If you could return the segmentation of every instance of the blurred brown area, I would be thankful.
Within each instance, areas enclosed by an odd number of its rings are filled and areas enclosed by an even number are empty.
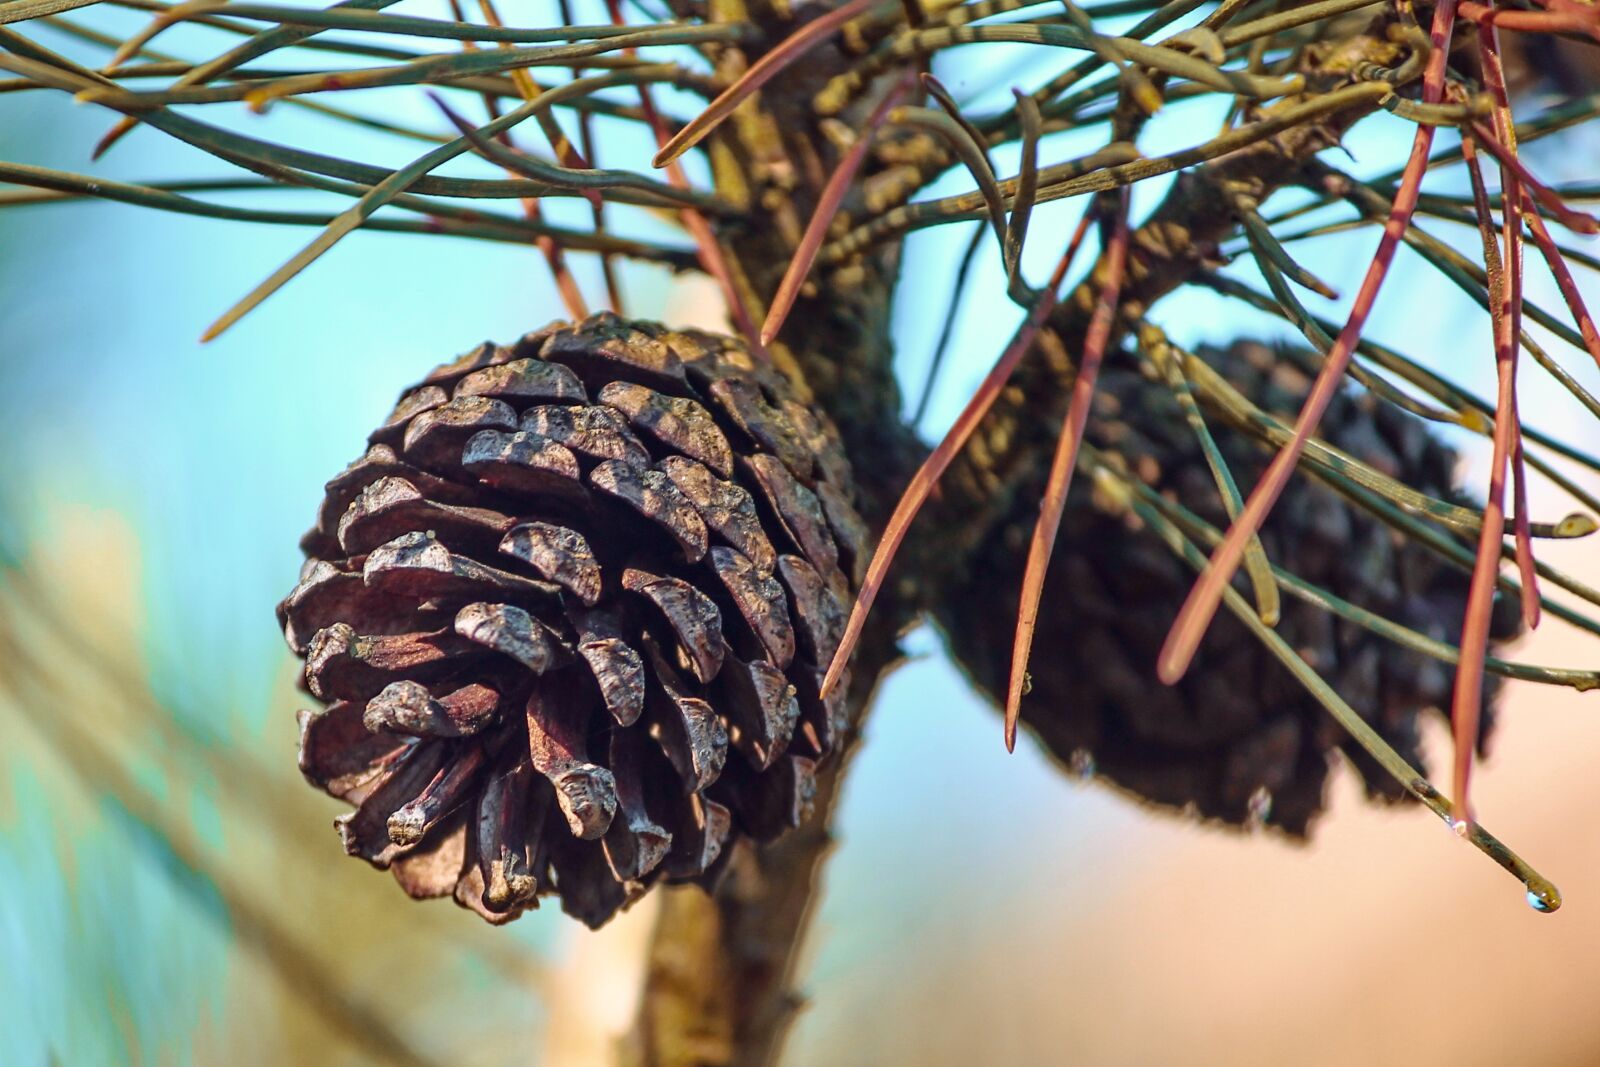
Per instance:
[[[1483,823],[1563,888],[1565,907],[1545,916],[1526,906],[1521,886],[1416,804],[1386,809],[1366,805],[1348,767],[1336,772],[1329,808],[1305,847],[1275,836],[1217,832],[1168,816],[1116,817],[1121,800],[1099,786],[1061,790],[1063,817],[1109,821],[1107,830],[1062,848],[1033,840],[1014,869],[1000,869],[960,910],[968,919],[949,928],[932,918],[875,962],[813,986],[815,999],[796,1041],[796,1064],[1264,1064],[1547,1065],[1600,1063],[1600,1022],[1591,1005],[1600,973],[1600,850],[1590,826],[1600,808],[1600,694],[1510,682],[1491,756],[1476,772],[1474,805]],[[1513,649],[1517,658],[1536,663],[1585,665],[1589,641],[1553,619]],[[1600,558],[1580,544],[1543,547],[1542,557],[1590,581],[1600,574]],[[1441,726],[1427,739],[1431,767],[1448,766],[1449,738]],[[930,878],[954,857],[940,851],[928,857]]]

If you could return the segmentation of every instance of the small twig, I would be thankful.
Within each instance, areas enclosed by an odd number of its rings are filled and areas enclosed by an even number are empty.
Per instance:
[[[1361,82],[1296,102],[1262,116],[1259,120],[1201,143],[1160,157],[1142,158],[1135,146],[1115,142],[1080,160],[1040,169],[1039,203],[1110,190],[1237,153],[1248,146],[1276,137],[1293,128],[1308,127],[1327,116],[1372,105],[1393,91],[1385,83]],[[824,262],[843,260],[875,244],[927,226],[982,218],[986,203],[980,194],[960,194],[892,208],[825,247],[820,256]],[[999,182],[1003,194],[1015,191],[1015,178]]]

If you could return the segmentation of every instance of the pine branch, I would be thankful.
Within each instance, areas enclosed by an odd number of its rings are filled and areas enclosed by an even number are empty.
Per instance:
[[[1297,180],[1300,168],[1322,150],[1338,144],[1344,132],[1379,107],[1375,97],[1363,96],[1313,121],[1291,126],[1205,165],[1181,173],[1159,207],[1134,233],[1119,322],[1119,331],[1215,262],[1219,244],[1237,229],[1233,203],[1241,194],[1260,204],[1276,190]],[[992,534],[992,521],[1005,511],[1016,488],[1047,462],[1070,396],[1076,364],[1056,354],[1080,352],[1107,264],[1104,254],[1088,277],[1062,302],[1047,325],[1055,341],[1038,347],[1022,364],[1010,390],[1001,398],[945,479],[945,495],[924,524],[940,533],[953,570],[959,570],[967,554]],[[1379,20],[1362,33],[1307,61],[1307,81],[1345,80],[1369,65],[1395,64],[1403,52],[1386,35],[1388,20]],[[1287,110],[1301,105],[1301,98],[1290,98],[1275,107]]]
[[[609,25],[525,27],[388,13],[386,0],[353,0],[321,11],[245,2],[220,9],[123,0],[155,17],[125,42],[55,17],[75,0],[14,0],[0,11],[0,91],[27,99],[61,91],[120,116],[99,151],[139,124],[198,149],[230,168],[230,177],[127,184],[20,164],[0,164],[0,178],[45,192],[0,191],[0,207],[91,196],[229,220],[322,227],[313,242],[218,323],[225,326],[293,278],[337,240],[362,228],[445,234],[536,245],[581,308],[565,255],[632,256],[713,274],[742,333],[840,428],[871,530],[905,545],[886,544],[832,676],[842,670],[859,631],[847,705],[853,739],[883,675],[897,661],[896,634],[923,613],[964,622],[968,573],[1031,500],[1054,453],[1046,519],[1033,542],[1020,635],[1030,633],[1070,477],[1086,472],[1193,564],[1198,544],[1239,548],[1257,590],[1255,616],[1230,591],[1227,605],[1364,746],[1366,754],[1437,811],[1446,803],[1361,717],[1270,628],[1279,610],[1274,581],[1301,599],[1434,657],[1550,684],[1592,685],[1594,673],[1535,668],[1483,655],[1494,587],[1501,554],[1520,563],[1530,621],[1540,607],[1600,631],[1585,614],[1541,599],[1534,577],[1593,602],[1597,594],[1532,559],[1531,536],[1584,536],[1594,522],[1531,523],[1524,507],[1523,460],[1587,504],[1592,499],[1524,446],[1509,380],[1493,403],[1466,396],[1404,358],[1311,317],[1290,284],[1326,291],[1309,262],[1287,251],[1286,214],[1261,210],[1277,189],[1299,183],[1391,221],[1388,249],[1403,239],[1492,312],[1503,365],[1515,354],[1522,219],[1544,255],[1579,262],[1542,229],[1541,215],[1580,232],[1593,225],[1571,193],[1545,186],[1524,165],[1495,59],[1475,72],[1444,46],[1456,27],[1442,2],[1431,44],[1405,5],[1368,20],[1364,0],[1322,0],[1284,10],[1225,0],[1189,28],[1158,37],[1202,8],[1198,0],[1131,0],[1062,12],[1038,0],[786,4],[780,0],[668,0],[676,20],[625,24],[619,3]],[[1230,521],[1253,515],[1204,421],[1209,417],[1277,450],[1360,508],[1457,566],[1475,563],[1457,535],[1483,531],[1468,653],[1325,593],[1276,565],[1252,529],[1215,530],[1152,498],[1083,438],[1095,373],[1133,329],[1202,442]],[[659,919],[629,1057],[640,1066],[774,1063],[799,1000],[797,963],[831,840],[827,822],[848,762],[838,756],[820,778],[817,817],[771,845],[741,851],[714,897],[671,891]],[[1414,487],[1309,438],[1318,416],[1296,426],[1241,401],[1188,357],[1154,355],[1149,312],[1170,292],[1204,284],[1284,318],[1322,350],[1322,394],[1345,370],[1377,400],[1495,437],[1515,469],[1515,515],[1481,511]],[[1004,249],[1008,296],[1038,312],[960,426],[915,479],[929,451],[901,419],[888,320],[904,237],[919,228],[977,219],[992,226]],[[1022,276],[1022,246],[1036,204],[1094,193],[1088,219],[1126,221],[1129,185],[1177,172],[1161,205],[1114,245],[1060,302]],[[260,112],[279,102],[429,148],[400,169],[244,134],[196,116],[201,105],[241,102]],[[1068,58],[1039,86],[1010,86],[1016,106],[968,116],[926,68],[949,50],[975,51],[1000,42]],[[1361,183],[1314,159],[1380,107],[1418,126],[1417,149],[1405,173]],[[1430,140],[1439,124],[1462,126],[1501,166],[1503,199],[1478,188],[1472,201],[1418,194]],[[1231,104],[1225,127],[1151,159],[1136,146],[1148,118],[1160,108],[1205,95]],[[590,167],[561,130],[556,109],[577,116],[587,158],[594,158],[591,118],[644,124],[668,181],[637,160]],[[344,95],[403,86],[433,91],[454,130],[415,128],[343,107]],[[1488,36],[1495,21],[1539,32],[1594,34],[1581,11],[1507,13],[1466,2],[1463,16]],[[155,51],[150,42],[184,20],[243,38],[220,55],[191,59]],[[265,187],[339,200],[330,211],[282,211],[217,203],[194,195]],[[1484,233],[1483,270],[1409,222],[1413,207]],[[1528,317],[1600,359],[1587,311],[1568,276],[1561,287],[1574,327],[1530,304]],[[1261,267],[1268,294],[1214,275],[1225,242],[1242,240]],[[610,228],[647,215],[675,220],[693,237],[694,253]],[[32,36],[29,18],[114,55],[103,67],[50,50]],[[650,94],[668,84],[713,100],[689,122],[664,122]],[[592,230],[543,223],[539,199],[588,199]],[[1105,142],[1077,159],[1056,158],[1053,133],[1104,127]],[[510,143],[513,128],[531,117],[544,132],[551,158]],[[976,189],[915,199],[958,162]],[[1465,835],[1534,885],[1536,876],[1477,827]],[[438,167],[467,156],[515,177],[445,176]],[[697,187],[674,161],[691,148],[710,162],[711,187]],[[920,75],[944,111],[892,104]],[[1548,352],[1523,342],[1592,411],[1600,408]],[[1592,120],[1600,106],[1592,96],[1536,128]],[[1016,174],[997,174],[990,150],[1021,141]],[[980,649],[953,642],[969,670],[999,654],[988,636]],[[442,98],[462,94],[491,113],[479,126]],[[1457,723],[1462,785],[1478,730]],[[1584,462],[1582,452],[1529,428],[1527,441]],[[1022,654],[1009,681],[1013,709],[1030,683]],[[478,210],[485,199],[522,207],[523,215]],[[1102,19],[1146,15],[1114,36]],[[1494,534],[1501,518],[1518,534],[1515,551]],[[1007,619],[982,617],[977,631],[1007,633]],[[1505,252],[1497,251],[1491,211],[1500,210]],[[603,215],[606,200],[644,210]],[[934,470],[955,454],[933,497]],[[1407,97],[1427,67],[1422,100]]]

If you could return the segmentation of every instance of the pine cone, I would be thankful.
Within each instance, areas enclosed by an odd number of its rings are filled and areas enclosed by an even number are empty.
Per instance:
[[[301,714],[301,769],[310,781],[356,807],[335,821],[347,852],[393,872],[405,891],[418,898],[450,895],[491,922],[505,922],[553,892],[567,912],[597,927],[656,880],[711,882],[740,834],[770,840],[806,817],[817,761],[829,755],[843,726],[841,699],[818,700],[819,680],[837,645],[867,533],[853,508],[851,472],[832,428],[734,340],[600,316],[531,333],[509,348],[485,343],[407,390],[363,457],[329,482],[300,583],[278,608],[288,643],[305,661],[304,686],[327,707]]]
[[[1022,719],[1055,756],[1080,776],[1094,772],[1142,798],[1235,825],[1261,819],[1298,836],[1320,810],[1332,753],[1341,752],[1362,773],[1370,796],[1395,800],[1405,794],[1226,609],[1220,611],[1185,678],[1172,688],[1155,679],[1155,657],[1196,574],[1131,517],[1103,511],[1087,478],[1074,479],[1044,591]],[[1457,641],[1468,585],[1467,575],[1302,475],[1293,480],[1261,533],[1269,560],[1341,597],[1442,640]],[[1454,670],[1285,594],[1278,631],[1401,754],[1418,766],[1419,714],[1450,705]],[[1169,389],[1119,363],[1103,370],[1085,437],[1133,474],[1222,529],[1229,524],[1209,468]],[[941,620],[957,659],[979,686],[1000,700],[1006,689],[1010,648],[994,634],[1010,632],[1041,483],[1020,492],[1011,519],[969,571],[967,583],[948,598]],[[1322,421],[1321,438],[1423,492],[1451,500],[1455,455],[1415,418],[1363,395],[1340,394]],[[1204,349],[1200,356],[1259,407],[1292,421],[1310,382],[1296,352],[1240,342],[1225,350]],[[1270,455],[1210,413],[1208,423],[1243,491],[1255,483]],[[1516,604],[1500,602],[1492,631],[1499,640],[1518,632]],[[1483,732],[1492,723],[1486,699]]]

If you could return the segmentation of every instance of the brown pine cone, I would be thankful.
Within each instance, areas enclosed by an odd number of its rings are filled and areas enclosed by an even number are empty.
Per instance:
[[[1093,772],[1146,800],[1236,825],[1261,818],[1298,836],[1320,810],[1332,754],[1339,751],[1359,769],[1372,796],[1394,800],[1404,793],[1226,609],[1219,612],[1191,668],[1176,687],[1155,679],[1155,658],[1196,573],[1128,515],[1103,511],[1088,478],[1075,477],[1045,586],[1022,719],[1055,756],[1080,775]],[[1261,534],[1270,561],[1354,603],[1445,641],[1458,640],[1469,577],[1303,475],[1294,478]],[[1278,632],[1407,759],[1418,765],[1419,715],[1428,708],[1449,708],[1454,672],[1447,664],[1405,650],[1285,593]],[[1085,438],[1135,475],[1221,529],[1229,524],[1210,470],[1167,385],[1142,378],[1126,360],[1103,370]],[[980,687],[1000,700],[1006,689],[1010,647],[995,635],[1011,633],[1041,483],[1020,492],[1012,518],[974,565],[939,617],[958,661]],[[1322,422],[1321,438],[1427,494],[1452,499],[1456,456],[1415,418],[1363,395],[1340,394]],[[1310,383],[1299,353],[1244,341],[1224,350],[1202,349],[1200,356],[1260,408],[1292,420]],[[1249,492],[1270,455],[1209,411],[1207,421],[1243,491]],[[1518,631],[1516,604],[1502,600],[1492,631],[1501,640]],[[1483,732],[1492,722],[1486,699]]]
[[[433,372],[403,396],[362,457],[329,483],[300,583],[278,608],[288,643],[305,660],[304,685],[326,708],[301,714],[300,766],[308,780],[356,807],[335,821],[347,852],[393,873],[415,898],[449,895],[492,922],[505,922],[553,892],[567,912],[597,927],[656,880],[710,882],[739,835],[769,840],[806,817],[816,762],[828,755],[843,724],[840,700],[819,701],[818,684],[838,641],[867,535],[853,508],[851,472],[832,428],[734,340],[600,315],[576,325],[555,324],[504,348],[488,343]]]

